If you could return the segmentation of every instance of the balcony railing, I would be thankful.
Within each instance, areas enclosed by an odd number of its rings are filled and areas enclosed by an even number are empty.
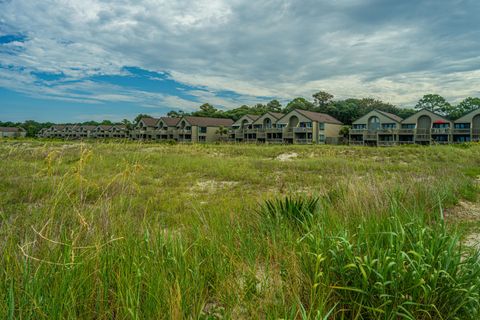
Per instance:
[[[362,141],[350,140],[349,143],[351,145],[364,145],[364,142]]]
[[[295,139],[295,143],[302,144],[308,144],[312,143],[313,140],[311,139]]]
[[[454,128],[453,130],[453,134],[469,134],[471,133],[471,129],[464,129]]]
[[[298,133],[308,133],[312,132],[313,129],[308,127],[294,127],[293,130],[293,132]]]

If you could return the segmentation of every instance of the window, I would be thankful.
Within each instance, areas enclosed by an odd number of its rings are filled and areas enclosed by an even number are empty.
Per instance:
[[[455,129],[470,129],[470,123],[455,123],[454,126]]]
[[[325,124],[323,123],[319,123],[319,130],[324,130],[325,128]]]
[[[206,136],[199,136],[198,139],[198,141],[203,142],[207,141],[206,140]]]
[[[321,134],[319,136],[319,140],[320,142],[324,142],[325,140],[325,135]]]
[[[204,134],[207,133],[207,127],[200,127],[199,130],[200,128],[200,133]]]
[[[432,127],[434,128],[438,128],[445,129],[450,127],[449,123],[434,123]]]
[[[402,124],[402,129],[415,129],[415,124]]]
[[[299,125],[299,127],[306,128],[310,128],[312,127],[312,123],[310,122],[300,122]]]
[[[366,124],[353,124],[353,129],[366,129]]]
[[[378,130],[380,127],[380,120],[377,116],[373,116],[369,118],[368,123],[368,129],[371,130]]]
[[[276,124],[277,128],[282,128],[286,127],[286,124],[277,124],[277,126]]]
[[[396,124],[394,123],[384,123],[383,125],[382,123],[382,128],[385,129],[394,129],[396,128]]]

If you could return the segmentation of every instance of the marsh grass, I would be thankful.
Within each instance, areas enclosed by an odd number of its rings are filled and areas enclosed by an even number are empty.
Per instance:
[[[316,146],[194,145],[119,142],[87,143],[52,141],[17,140],[0,142],[0,278],[0,319],[63,319],[67,318],[98,319],[262,318],[411,319],[449,318],[476,319],[479,313],[478,252],[461,245],[462,230],[442,219],[442,209],[456,205],[459,199],[476,200],[478,192],[477,178],[480,159],[480,146],[397,147],[384,149]],[[276,161],[278,154],[296,152],[297,158],[287,162]]]

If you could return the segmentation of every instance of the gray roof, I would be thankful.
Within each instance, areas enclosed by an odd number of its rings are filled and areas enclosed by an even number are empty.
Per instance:
[[[167,126],[172,127],[177,125],[181,118],[167,117],[161,117],[159,120],[163,121]]]
[[[0,132],[21,132],[26,131],[22,128],[16,127],[0,127]]]
[[[314,121],[320,122],[321,123],[342,124],[342,122],[327,114],[309,111],[299,109],[295,109],[297,112]]]
[[[203,127],[212,126],[230,126],[234,123],[233,120],[225,118],[218,118],[202,117],[186,116],[184,117],[183,117],[187,122],[194,126],[205,126]]]
[[[145,118],[141,118],[141,120],[145,125],[149,127],[153,127],[156,126],[156,125],[159,120],[160,119],[149,117],[143,117]]]
[[[386,112],[381,110],[376,109],[374,110],[390,118],[395,121],[400,122],[404,119],[394,114]]]

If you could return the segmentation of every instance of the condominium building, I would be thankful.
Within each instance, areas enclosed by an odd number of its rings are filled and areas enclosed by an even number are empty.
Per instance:
[[[370,112],[353,122],[349,134],[349,141],[351,145],[392,145],[399,142],[399,130],[401,127],[402,118],[390,113],[378,110],[372,110]]]
[[[178,138],[176,139],[181,142],[213,142],[227,138],[228,128],[233,125],[233,120],[224,118],[195,117],[193,116],[183,116],[176,125]]]
[[[369,145],[384,146],[400,144],[442,144],[475,141],[479,141],[480,137],[480,109],[475,110],[454,121],[452,121],[438,114],[426,109],[422,109],[406,119],[402,119],[394,115],[378,110],[373,110],[364,116],[353,122],[349,135],[349,143],[352,145]]]
[[[237,142],[256,142],[256,133],[253,129],[253,123],[261,116],[248,114],[243,116],[232,124],[230,129],[228,133],[230,141]]]
[[[471,141],[476,142],[480,142],[480,108],[479,108],[470,112],[458,119],[454,121],[454,126],[452,134],[453,136],[452,138],[453,142],[469,142]]]

